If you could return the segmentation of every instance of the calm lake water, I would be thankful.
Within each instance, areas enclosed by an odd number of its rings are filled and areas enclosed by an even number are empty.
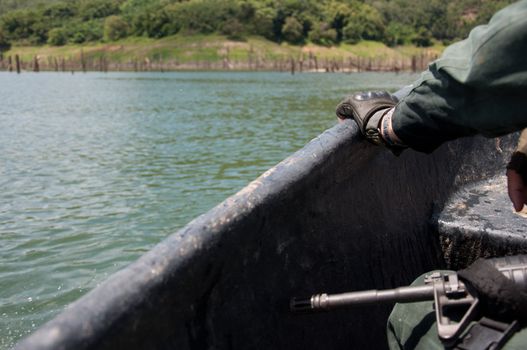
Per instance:
[[[0,348],[7,348],[61,311],[67,305],[137,258],[168,235],[176,231],[197,215],[204,213],[335,123],[334,107],[345,94],[362,89],[395,89],[414,80],[416,75],[377,73],[339,74],[236,73],[190,72],[186,73],[160,73],[16,74],[0,73]]]

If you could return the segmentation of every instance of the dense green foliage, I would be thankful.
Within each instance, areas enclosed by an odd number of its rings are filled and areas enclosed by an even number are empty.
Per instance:
[[[3,51],[6,51],[10,49],[11,45],[3,31],[0,28],[0,56]]]
[[[362,40],[372,40],[381,41],[390,46],[405,44],[414,44],[418,46],[429,46],[435,41],[446,43],[464,37],[473,26],[487,21],[494,12],[514,1],[510,0],[303,0],[53,0],[0,0],[0,49],[8,47],[10,42],[35,45],[44,44],[59,45],[97,41],[113,41],[130,36],[144,36],[159,38],[180,33],[219,33],[240,41],[247,35],[260,35],[276,42],[284,41],[293,44],[302,44],[309,41],[321,45],[333,45],[341,42],[356,43]]]

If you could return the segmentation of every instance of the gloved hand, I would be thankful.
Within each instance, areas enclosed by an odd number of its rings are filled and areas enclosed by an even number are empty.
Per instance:
[[[524,205],[527,204],[527,155],[519,151],[515,151],[513,154],[507,168],[508,195],[513,204],[514,208],[517,212],[521,211]]]
[[[406,147],[396,136],[391,128],[391,118],[394,108],[398,101],[395,97],[384,91],[374,91],[370,92],[360,92],[347,97],[337,106],[336,111],[337,116],[340,120],[353,118],[358,125],[362,133],[367,140],[377,145],[383,145],[391,149],[394,153],[398,153]]]

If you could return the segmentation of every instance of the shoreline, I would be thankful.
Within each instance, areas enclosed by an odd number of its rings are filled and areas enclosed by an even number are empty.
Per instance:
[[[99,72],[116,71],[142,72],[147,71],[187,71],[192,70],[239,71],[316,72],[360,72],[364,71],[397,72],[412,72],[421,71],[442,52],[443,46],[420,48],[412,46],[388,47],[379,42],[363,41],[358,44],[327,47],[310,44],[299,46],[274,43],[259,37],[251,37],[244,41],[233,41],[221,36],[214,35],[176,36],[161,39],[133,38],[111,43],[93,43],[86,45],[48,46],[14,46],[0,57],[0,71],[12,71],[16,72],[33,71],[80,72],[95,71]]]
[[[96,60],[84,60],[59,58],[50,56],[46,57],[36,56],[31,61],[23,61],[19,55],[0,58],[0,71],[19,73],[30,72],[62,72],[66,73],[73,72],[162,72],[193,71],[221,71],[244,72],[277,72],[306,73],[324,73],[341,72],[346,73],[369,72],[416,72],[424,70],[430,62],[436,59],[437,55],[414,57],[407,60],[361,59],[356,59],[348,57],[320,62],[312,59],[307,61],[290,59],[286,60],[278,60],[271,62],[258,62],[254,63],[242,62],[209,61],[181,63],[177,61],[164,61],[136,60],[123,63],[110,61],[104,58]]]

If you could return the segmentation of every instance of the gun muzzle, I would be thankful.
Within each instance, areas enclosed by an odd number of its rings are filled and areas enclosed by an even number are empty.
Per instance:
[[[353,307],[363,305],[382,303],[391,303],[398,302],[402,303],[429,300],[433,300],[434,296],[434,289],[433,285],[422,285],[424,286],[404,287],[388,290],[374,290],[353,292],[338,294],[316,294],[308,298],[292,298],[290,304],[291,311],[296,312],[300,312],[320,310],[326,310],[345,307]]]
[[[328,295],[324,293],[325,294],[317,294],[312,296],[308,298],[292,298],[290,302],[290,307],[291,311],[298,312],[303,312],[317,310],[327,309],[328,307],[327,300],[328,302]]]

